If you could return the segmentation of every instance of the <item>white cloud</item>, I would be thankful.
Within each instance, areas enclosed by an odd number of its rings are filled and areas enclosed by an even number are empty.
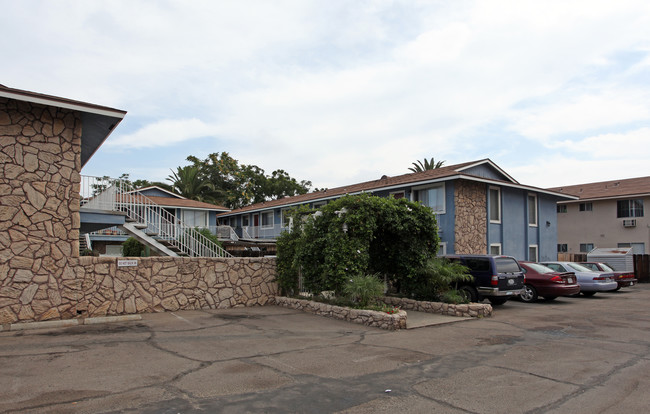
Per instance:
[[[167,146],[192,139],[213,135],[217,132],[215,128],[197,119],[179,119],[177,120],[163,120],[153,123],[147,125],[130,134],[113,137],[104,144],[108,147],[133,148],[149,148],[163,146]]]

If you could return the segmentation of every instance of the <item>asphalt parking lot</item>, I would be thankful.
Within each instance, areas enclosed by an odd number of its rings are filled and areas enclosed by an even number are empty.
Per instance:
[[[213,311],[191,311],[144,315],[141,321],[0,333],[0,412],[96,413],[101,412],[177,413],[205,412],[389,413],[634,413],[647,412],[650,402],[650,284],[611,293],[530,304],[511,302],[495,310],[494,317],[393,332],[360,326],[277,307],[242,308]]]

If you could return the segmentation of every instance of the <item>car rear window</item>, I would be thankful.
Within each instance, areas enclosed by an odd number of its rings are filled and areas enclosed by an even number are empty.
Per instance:
[[[526,266],[527,266],[534,270],[538,273],[543,274],[556,272],[552,269],[551,268],[541,264],[535,263],[527,263]]]
[[[521,272],[518,263],[514,259],[506,257],[500,258],[495,258],[496,266],[497,273],[506,273]]]
[[[465,265],[473,271],[480,272],[485,272],[490,271],[490,264],[488,259],[478,258],[465,258]]]

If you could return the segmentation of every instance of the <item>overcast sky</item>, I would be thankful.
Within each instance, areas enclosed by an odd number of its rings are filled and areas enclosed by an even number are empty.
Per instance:
[[[433,157],[449,165],[488,157],[522,184],[547,187],[650,175],[650,1],[548,1],[454,1],[266,0],[68,1],[0,0],[0,85],[104,105],[128,111],[126,117],[81,173],[116,176],[126,172],[134,179],[163,180],[191,154],[200,158],[224,150],[244,164],[256,164],[268,173],[281,168],[299,180],[312,180],[314,187],[333,187],[407,173],[413,161]]]

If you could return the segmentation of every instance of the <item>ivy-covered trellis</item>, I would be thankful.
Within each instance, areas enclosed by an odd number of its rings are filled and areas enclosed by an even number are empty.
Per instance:
[[[364,194],[346,196],[332,202],[316,211],[305,207],[297,208],[290,213],[293,223],[293,230],[282,234],[277,240],[278,258],[278,279],[280,287],[285,293],[296,292],[300,268],[305,288],[313,292],[332,290],[340,294],[344,285],[353,275],[378,274],[385,276],[393,287],[405,294],[411,293],[424,282],[426,264],[434,257],[438,249],[439,241],[436,217],[430,208],[404,199],[385,198]]]

